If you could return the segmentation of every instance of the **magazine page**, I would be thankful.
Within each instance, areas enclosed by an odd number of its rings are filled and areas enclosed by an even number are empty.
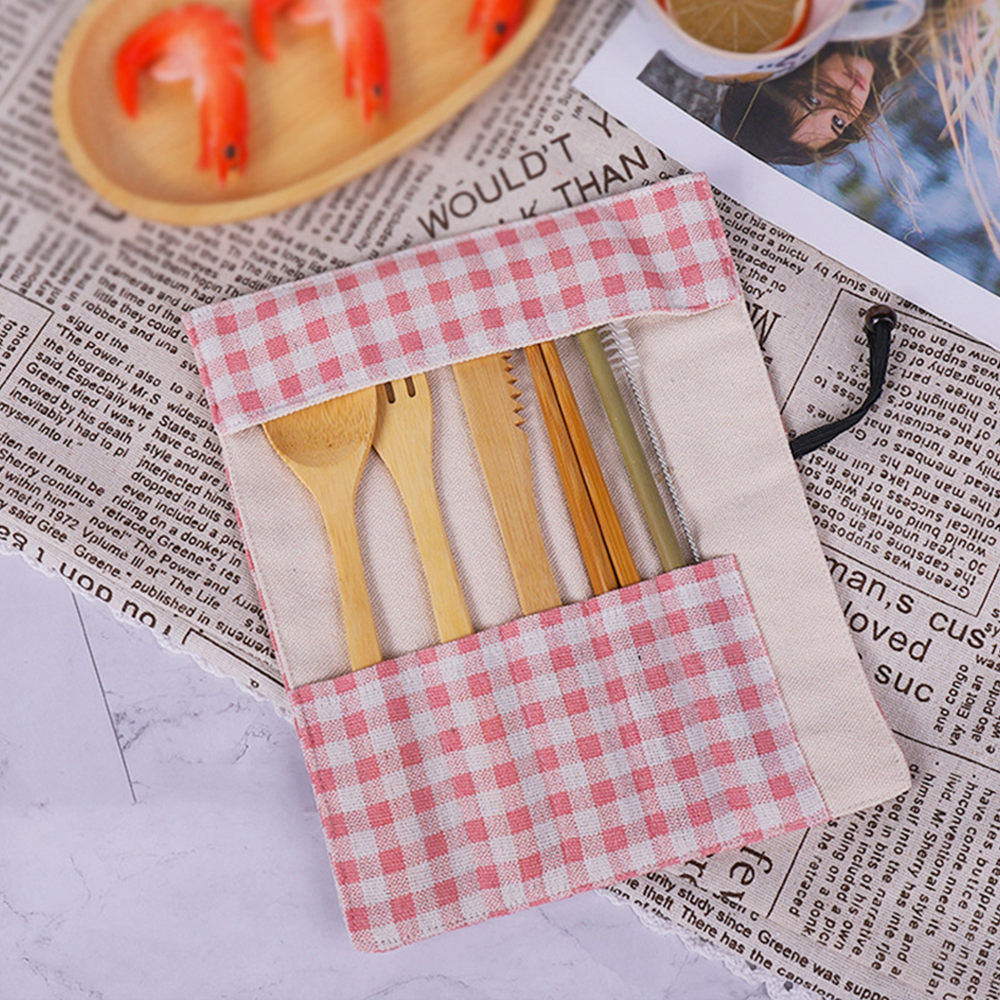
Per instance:
[[[90,191],[67,165],[50,122],[49,93],[58,50],[84,2],[52,6],[24,1],[0,11],[0,528],[0,546],[65,579],[71,587],[281,705],[283,691],[243,549],[193,357],[180,329],[180,311],[451,234],[590,201],[691,168],[574,90],[573,77],[627,11],[627,4],[566,0],[526,59],[471,108],[405,155],[338,191],[275,216],[218,227],[184,229],[131,218]],[[797,232],[721,195],[718,204],[782,414],[789,431],[801,433],[855,409],[867,391],[867,349],[860,321],[873,301],[891,304],[900,315],[883,398],[856,429],[800,463],[803,484],[842,604],[874,691],[913,768],[914,785],[909,795],[855,817],[616,887],[650,920],[685,926],[718,950],[782,982],[802,983],[839,1000],[994,995],[1000,986],[992,943],[1000,918],[996,889],[1000,807],[993,793],[1000,764],[1000,701],[998,569],[1000,355],[803,241]]]
[[[692,168],[705,171],[717,186],[745,206],[859,272],[988,343],[1000,344],[1000,134],[995,113],[1000,44],[1000,4],[995,0],[928,0],[923,18],[914,27],[891,38],[868,42],[830,43],[793,73],[757,83],[714,82],[686,71],[663,50],[663,38],[647,15],[650,0],[623,22],[576,79],[576,85],[606,111]]]

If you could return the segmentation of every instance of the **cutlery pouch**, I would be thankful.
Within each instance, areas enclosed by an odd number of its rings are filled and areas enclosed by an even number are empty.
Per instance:
[[[217,429],[249,556],[311,776],[352,941],[361,950],[384,950],[449,929],[844,815],[900,794],[909,786],[907,767],[871,695],[826,569],[706,179],[691,174],[579,207],[449,239],[194,311],[185,318]],[[406,513],[390,475],[373,454],[367,462],[355,505],[359,535],[384,661],[350,674],[332,561],[319,509],[268,444],[261,424],[317,401],[426,371],[434,406],[434,464],[442,512],[476,633],[440,645]],[[522,616],[450,364],[556,339],[643,578],[638,584],[592,596],[526,366],[513,357],[532,457],[534,495],[563,606]],[[702,562],[662,574],[572,333],[627,317],[639,356],[641,388]]]

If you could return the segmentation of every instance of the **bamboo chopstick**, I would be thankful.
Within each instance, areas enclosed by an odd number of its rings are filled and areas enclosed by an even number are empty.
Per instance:
[[[547,342],[525,348],[525,353],[529,364],[590,582],[596,594],[638,582],[640,578],[571,386],[554,343]]]
[[[565,495],[591,586],[596,595],[617,587],[617,579],[579,462],[543,352],[537,344],[525,347],[525,355],[528,362]]]
[[[639,582],[640,577],[626,539],[573,391],[554,342],[549,341],[539,345],[550,375],[577,459],[600,526],[601,533],[613,566],[618,585],[622,587]]]

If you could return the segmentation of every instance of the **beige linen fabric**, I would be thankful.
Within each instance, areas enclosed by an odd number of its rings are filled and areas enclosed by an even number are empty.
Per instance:
[[[871,693],[842,615],[803,495],[758,346],[742,303],[732,303],[692,316],[640,316],[629,323],[642,361],[640,380],[702,558],[736,554],[802,751],[832,815],[841,815],[900,794],[909,786],[908,770]],[[259,426],[222,436],[225,458],[256,576],[289,688],[345,672],[348,662],[332,561],[318,508],[272,450]],[[435,472],[445,521],[474,626],[481,630],[521,615],[498,531],[451,371],[444,369],[428,373],[435,411]],[[424,580],[403,503],[387,471],[374,453],[369,459],[358,495],[357,516],[366,571],[384,656],[390,657],[437,643]],[[525,362],[520,354],[514,355],[534,467],[534,487],[546,542],[564,603],[580,601],[591,594]],[[660,568],[577,343],[564,338],[559,345],[643,578],[655,576]]]
[[[804,755],[834,817],[901,795],[910,784],[908,767],[877,706],[847,628],[803,494],[760,353],[741,304],[734,304],[680,321],[645,318],[634,323],[646,392],[672,465],[682,507],[689,513],[703,557],[727,551],[736,554]]]

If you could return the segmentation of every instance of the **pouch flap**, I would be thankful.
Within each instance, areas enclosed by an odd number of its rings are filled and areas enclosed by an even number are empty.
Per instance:
[[[326,398],[478,356],[498,353],[603,324],[610,319],[656,312],[689,314],[741,299],[741,291],[709,184],[703,175],[688,175],[564,211],[452,238],[192,311],[184,317],[218,431],[225,434],[271,419]]]

